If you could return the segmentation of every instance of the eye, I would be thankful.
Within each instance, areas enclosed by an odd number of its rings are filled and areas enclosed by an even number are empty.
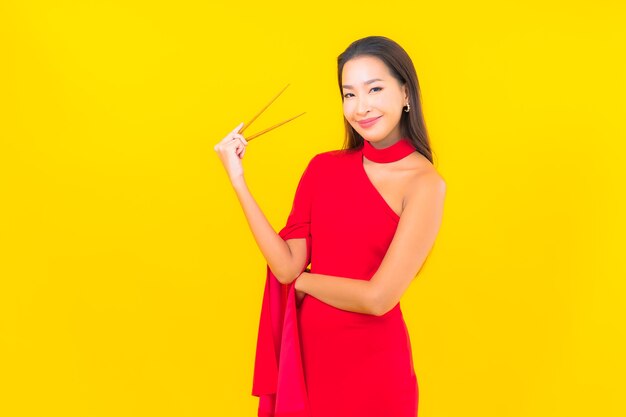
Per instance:
[[[374,88],[370,89],[370,91],[378,89],[378,90],[382,90],[382,88],[380,87],[372,87]],[[348,95],[353,93],[347,93],[342,97],[347,98],[348,98]]]

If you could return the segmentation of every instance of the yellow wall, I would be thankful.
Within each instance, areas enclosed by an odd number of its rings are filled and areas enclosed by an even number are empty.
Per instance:
[[[448,184],[443,226],[430,258],[401,302],[411,336],[420,392],[419,417],[624,416],[625,287],[624,156],[626,103],[625,12],[619,1],[434,2],[343,1],[326,7],[296,2],[211,5],[206,1],[146,2],[7,1],[0,6],[0,416],[255,416],[258,399],[250,394],[265,264],[212,146],[289,82],[291,86],[251,128],[249,134],[305,110],[308,114],[250,143],[243,161],[249,187],[277,231],[285,222],[298,178],[314,153],[339,148],[344,134],[335,58],[352,41],[368,35],[385,35],[402,44],[413,58],[422,87],[424,108],[438,169]]]

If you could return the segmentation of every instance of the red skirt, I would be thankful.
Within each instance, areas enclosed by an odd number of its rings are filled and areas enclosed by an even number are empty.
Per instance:
[[[382,317],[337,309],[307,294],[298,310],[301,350],[309,404],[312,417],[417,417],[418,387],[413,365],[410,338],[399,303]]]

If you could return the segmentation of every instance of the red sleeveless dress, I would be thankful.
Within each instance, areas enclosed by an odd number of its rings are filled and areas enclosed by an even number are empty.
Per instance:
[[[412,359],[411,343],[399,303],[381,317],[338,309],[308,294],[304,298],[300,306],[296,308],[294,284],[284,285],[279,283],[268,266],[259,327],[252,394],[260,397],[258,417],[417,417],[418,387]],[[353,150],[335,150],[317,154],[311,159],[298,184],[293,205],[285,226],[278,234],[285,239],[306,238],[310,272],[354,279],[369,280],[377,270],[392,240],[400,218],[383,198],[368,177],[363,166],[364,147],[367,159],[389,162],[402,158],[415,150],[409,140],[403,139],[384,149],[375,149],[367,142],[360,148]]]

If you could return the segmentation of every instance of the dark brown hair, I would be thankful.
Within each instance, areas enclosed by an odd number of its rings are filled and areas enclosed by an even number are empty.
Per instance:
[[[384,36],[370,36],[355,41],[342,53],[337,57],[339,88],[343,104],[342,71],[345,63],[354,58],[361,56],[372,56],[380,59],[388,68],[393,77],[397,79],[401,85],[407,85],[410,107],[410,112],[402,111],[400,122],[400,129],[402,137],[406,137],[412,142],[416,149],[420,153],[433,163],[432,153],[429,139],[422,112],[421,99],[417,75],[412,60],[404,49],[394,41]],[[346,135],[342,149],[359,149],[363,144],[364,139],[350,124],[344,117],[345,131]]]

